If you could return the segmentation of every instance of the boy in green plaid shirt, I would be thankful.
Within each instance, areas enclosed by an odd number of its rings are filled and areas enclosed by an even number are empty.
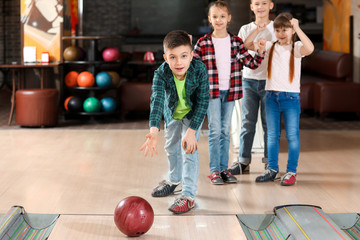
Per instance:
[[[195,205],[195,200],[199,170],[199,158],[197,149],[197,145],[200,135],[200,129],[207,110],[210,96],[207,69],[205,65],[200,61],[193,59],[192,45],[190,36],[184,31],[178,30],[168,33],[164,39],[164,56],[165,62],[155,71],[153,80],[151,102],[150,119],[149,123],[150,131],[146,136],[147,140],[140,149],[146,157],[150,151],[150,157],[157,153],[156,147],[158,142],[158,133],[160,130],[160,124],[163,115],[165,122],[165,137],[166,141],[165,145],[169,166],[169,176],[167,180],[163,180],[152,192],[152,197],[164,197],[172,194],[177,186],[182,182],[182,195],[170,206],[169,210],[175,213],[182,213],[190,211]]]

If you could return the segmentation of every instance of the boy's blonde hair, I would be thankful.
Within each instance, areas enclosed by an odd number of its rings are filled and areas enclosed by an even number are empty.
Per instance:
[[[286,12],[278,15],[274,20],[274,29],[285,28],[292,28],[292,25],[290,21],[293,17],[290,13]],[[292,38],[292,47],[289,64],[289,79],[290,83],[292,83],[294,75],[294,44],[296,39],[296,35],[295,32]],[[268,66],[267,65],[268,76],[269,81],[271,77],[272,60],[274,48],[275,44],[279,41],[275,41],[269,51]]]

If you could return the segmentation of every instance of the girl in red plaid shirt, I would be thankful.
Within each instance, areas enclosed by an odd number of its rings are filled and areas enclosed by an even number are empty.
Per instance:
[[[230,132],[230,127],[232,114],[235,102],[233,101],[242,98],[242,84],[241,71],[244,65],[252,69],[256,69],[260,64],[263,59],[263,54],[256,54],[253,58],[246,50],[241,39],[235,35],[227,31],[227,27],[231,19],[230,9],[225,1],[216,1],[211,3],[209,7],[208,18],[214,31],[205,35],[199,39],[194,48],[194,57],[204,62],[207,67],[208,71],[210,91],[210,98],[209,107],[207,113],[209,125],[209,159],[210,173],[209,177],[212,184],[237,183],[237,179],[227,170],[229,158]]]

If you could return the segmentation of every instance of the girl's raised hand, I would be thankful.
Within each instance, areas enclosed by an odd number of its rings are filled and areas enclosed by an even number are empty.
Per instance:
[[[294,18],[293,17],[290,21],[291,25],[292,25],[294,30],[298,29],[299,27],[299,23],[298,19]]]

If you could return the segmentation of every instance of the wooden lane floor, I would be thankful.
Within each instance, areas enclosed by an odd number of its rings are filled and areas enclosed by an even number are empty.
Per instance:
[[[230,215],[226,216],[222,215],[197,215],[191,216],[187,215],[181,216],[171,216],[155,216],[153,225],[147,233],[141,236],[141,239],[152,240],[164,239],[168,240],[185,239],[197,239],[201,240],[212,239],[216,239],[245,240],[246,238],[235,215]],[[114,224],[112,216],[74,215],[62,215],[59,219],[54,228],[49,240],[78,239],[96,240],[100,239],[104,240],[117,239],[129,239],[119,231]]]
[[[175,196],[160,198],[151,198],[151,190],[166,176],[168,167],[165,153],[163,149],[164,142],[162,130],[158,150],[159,154],[153,158],[145,158],[138,150],[145,139],[146,130],[85,130],[53,128],[55,129],[25,129],[1,130],[0,149],[2,154],[0,162],[0,213],[5,213],[12,205],[22,205],[30,213],[57,213],[62,214],[49,239],[66,239],[63,234],[68,234],[70,239],[109,239],[123,235],[118,231],[113,223],[112,215],[116,205],[123,198],[134,195],[142,197],[149,201],[155,211],[155,221],[153,226],[144,237],[154,239],[184,239],[190,234],[196,239],[205,239],[200,226],[208,226],[210,236],[216,236],[217,229],[224,230],[230,239],[241,239],[242,232],[235,215],[240,214],[272,213],[273,206],[298,203],[319,205],[326,213],[360,212],[360,174],[358,168],[360,161],[360,131],[301,131],[301,151],[298,172],[297,185],[290,187],[283,187],[277,182],[259,184],[255,183],[255,177],[262,173],[261,154],[254,154],[249,175],[238,176],[239,183],[220,186],[211,185],[207,175],[209,175],[207,137],[202,135],[199,143],[200,171],[196,209],[182,216],[174,216],[167,209],[174,201]],[[280,171],[284,173],[287,159],[286,138],[281,136]],[[237,154],[230,153],[230,162]]]

